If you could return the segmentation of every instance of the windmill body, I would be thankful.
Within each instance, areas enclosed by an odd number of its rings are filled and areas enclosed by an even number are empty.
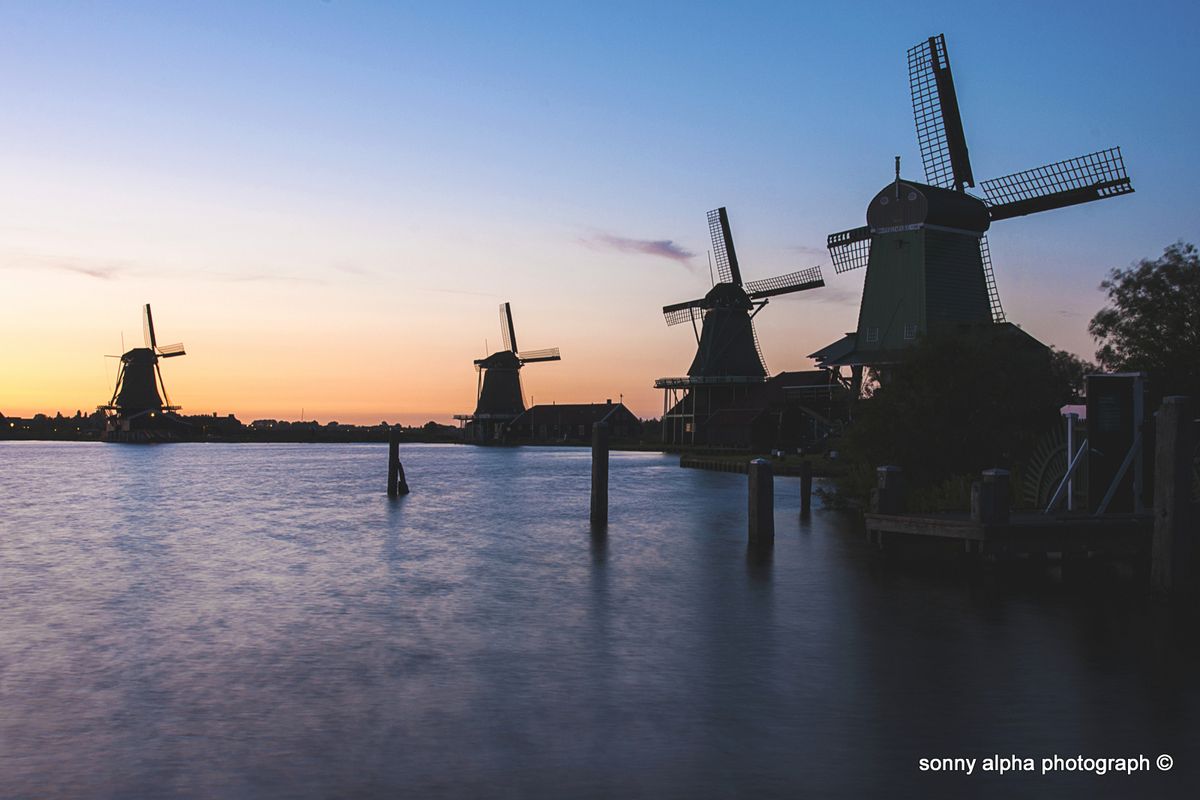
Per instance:
[[[872,200],[866,215],[873,234],[856,334],[862,350],[882,353],[907,347],[918,336],[948,325],[991,323],[993,318],[979,242],[990,224],[985,204],[971,195],[913,182],[897,181],[883,188]]]
[[[114,392],[108,404],[98,408],[106,414],[105,441],[140,443],[187,440],[195,437],[192,428],[174,413],[179,407],[170,404],[161,373],[159,360],[186,355],[183,344],[158,346],[150,304],[145,304],[143,312],[145,346],[128,350],[120,356],[120,364]]]
[[[836,272],[867,268],[857,329],[810,356],[823,368],[853,367],[858,381],[863,366],[882,366],[897,361],[902,350],[929,333],[979,330],[1000,331],[1032,340],[1006,321],[992,269],[987,231],[997,221],[1133,192],[1119,148],[1108,149],[980,183],[986,198],[975,197],[965,190],[975,184],[944,37],[940,34],[912,47],[907,54],[914,115],[926,181],[902,180],[897,159],[895,179],[872,198],[867,211],[867,225],[829,235],[828,245]]]
[[[510,423],[526,410],[520,378],[520,370],[525,364],[561,360],[559,348],[520,352],[517,348],[517,342],[510,304],[506,302],[500,306],[501,331],[505,349],[491,354],[485,358],[475,360],[474,364],[480,378],[475,411],[469,415],[456,415],[455,418],[465,423],[467,439],[479,443],[504,442]]]
[[[722,207],[709,212],[708,219],[718,280],[703,298],[665,306],[663,312],[668,326],[691,322],[697,343],[696,354],[684,377],[658,379],[654,386],[664,390],[664,438],[669,444],[702,444],[719,435],[715,428],[718,418],[744,417],[760,412],[768,373],[752,320],[767,304],[771,297],[818,288],[824,285],[819,268],[812,268],[764,280],[743,283],[726,209]],[[724,437],[736,440],[739,434]]]

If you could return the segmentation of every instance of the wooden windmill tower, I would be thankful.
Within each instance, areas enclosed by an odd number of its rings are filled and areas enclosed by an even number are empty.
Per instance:
[[[705,418],[720,410],[734,407],[752,394],[751,386],[765,382],[768,374],[752,319],[767,305],[771,297],[824,287],[819,266],[767,279],[743,283],[726,209],[722,207],[707,213],[718,280],[704,297],[662,307],[668,327],[691,321],[697,344],[697,351],[686,377],[657,379],[654,386],[664,390],[664,422],[668,416],[674,420],[678,429],[671,439],[673,443],[704,441],[703,434],[696,436]]]
[[[521,352],[518,348],[510,305],[507,301],[500,306],[501,331],[505,349],[473,362],[479,378],[477,388],[477,405],[473,414],[455,417],[468,422],[468,438],[482,443],[503,440],[508,424],[525,410],[525,406],[519,371],[525,364],[561,360],[559,348],[552,348]]]
[[[873,197],[867,209],[867,225],[829,235],[827,244],[837,273],[867,267],[857,329],[812,355],[822,367],[852,366],[858,383],[863,365],[877,366],[895,362],[900,351],[927,333],[973,329],[985,324],[1007,326],[994,277],[986,234],[992,222],[1133,192],[1119,148],[1108,149],[982,182],[985,199],[965,192],[975,185],[952,76],[944,34],[920,43],[908,51],[910,84],[917,135],[925,173],[925,183],[902,179],[897,158],[895,179]]]
[[[113,394],[108,404],[99,407],[107,416],[105,440],[133,442],[167,441],[180,438],[180,427],[185,424],[173,414],[181,407],[171,404],[162,377],[159,360],[186,355],[182,343],[162,346],[157,345],[151,306],[146,303],[143,310],[144,347],[130,349],[119,357],[120,364]]]

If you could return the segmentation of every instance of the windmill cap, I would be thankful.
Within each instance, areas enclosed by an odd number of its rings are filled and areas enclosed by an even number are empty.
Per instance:
[[[871,201],[867,211],[867,223],[874,233],[921,228],[928,225],[980,234],[986,232],[990,225],[990,218],[986,204],[981,200],[965,193],[910,181],[894,181],[885,186]]]

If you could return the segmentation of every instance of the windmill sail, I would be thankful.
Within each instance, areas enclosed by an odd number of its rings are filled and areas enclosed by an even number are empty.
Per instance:
[[[560,350],[557,347],[521,352],[516,355],[522,364],[539,362],[554,361],[561,360]]]
[[[856,228],[831,234],[827,238],[827,244],[836,273],[839,274],[867,266],[870,253],[871,232],[868,226]]]
[[[982,182],[982,187],[990,203],[989,214],[994,221],[1130,193],[1133,189],[1119,147],[1108,149]]]
[[[671,326],[683,323],[693,319],[696,313],[704,308],[704,299],[698,299],[663,307],[663,312],[667,325]]]
[[[713,248],[714,258],[720,282],[741,285],[742,280],[730,229],[726,209],[722,207],[708,212],[708,221]]]
[[[966,186],[975,186],[944,36],[940,34],[910,49],[908,55],[911,95],[919,145],[927,183],[943,188],[962,190]]]
[[[505,351],[517,352],[517,346],[514,327],[512,317],[510,303],[504,302],[499,308],[502,337]]]
[[[819,266],[807,269],[773,278],[749,282],[744,286],[751,299],[758,299],[823,287],[825,285]]]

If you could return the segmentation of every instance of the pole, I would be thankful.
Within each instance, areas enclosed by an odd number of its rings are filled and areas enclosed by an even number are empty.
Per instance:
[[[1151,580],[1153,590],[1168,594],[1181,594],[1189,588],[1194,530],[1194,508],[1191,502],[1192,457],[1196,434],[1192,401],[1189,397],[1170,396],[1165,398],[1157,416],[1155,464],[1154,521],[1152,547]]]
[[[812,480],[812,465],[810,461],[806,460],[801,463],[800,472],[800,493],[801,515],[806,516],[810,514],[811,510]]]
[[[1066,449],[1065,458],[1067,463],[1068,473],[1066,504],[1066,510],[1069,512],[1074,510],[1074,493],[1073,478],[1070,472],[1071,462],[1075,452],[1074,437],[1078,414],[1072,412],[1065,415],[1066,423]]]
[[[598,422],[593,425],[592,436],[592,463],[590,517],[592,525],[605,526],[608,520],[608,488],[609,454],[608,423]]]
[[[399,446],[400,432],[398,428],[390,428],[389,433],[389,453],[388,484],[387,493],[389,497],[409,494],[409,490],[402,465],[399,456]]]
[[[768,545],[773,543],[774,537],[773,470],[769,460],[759,458],[751,461],[748,466],[748,515],[749,523],[748,530],[750,545]]]

